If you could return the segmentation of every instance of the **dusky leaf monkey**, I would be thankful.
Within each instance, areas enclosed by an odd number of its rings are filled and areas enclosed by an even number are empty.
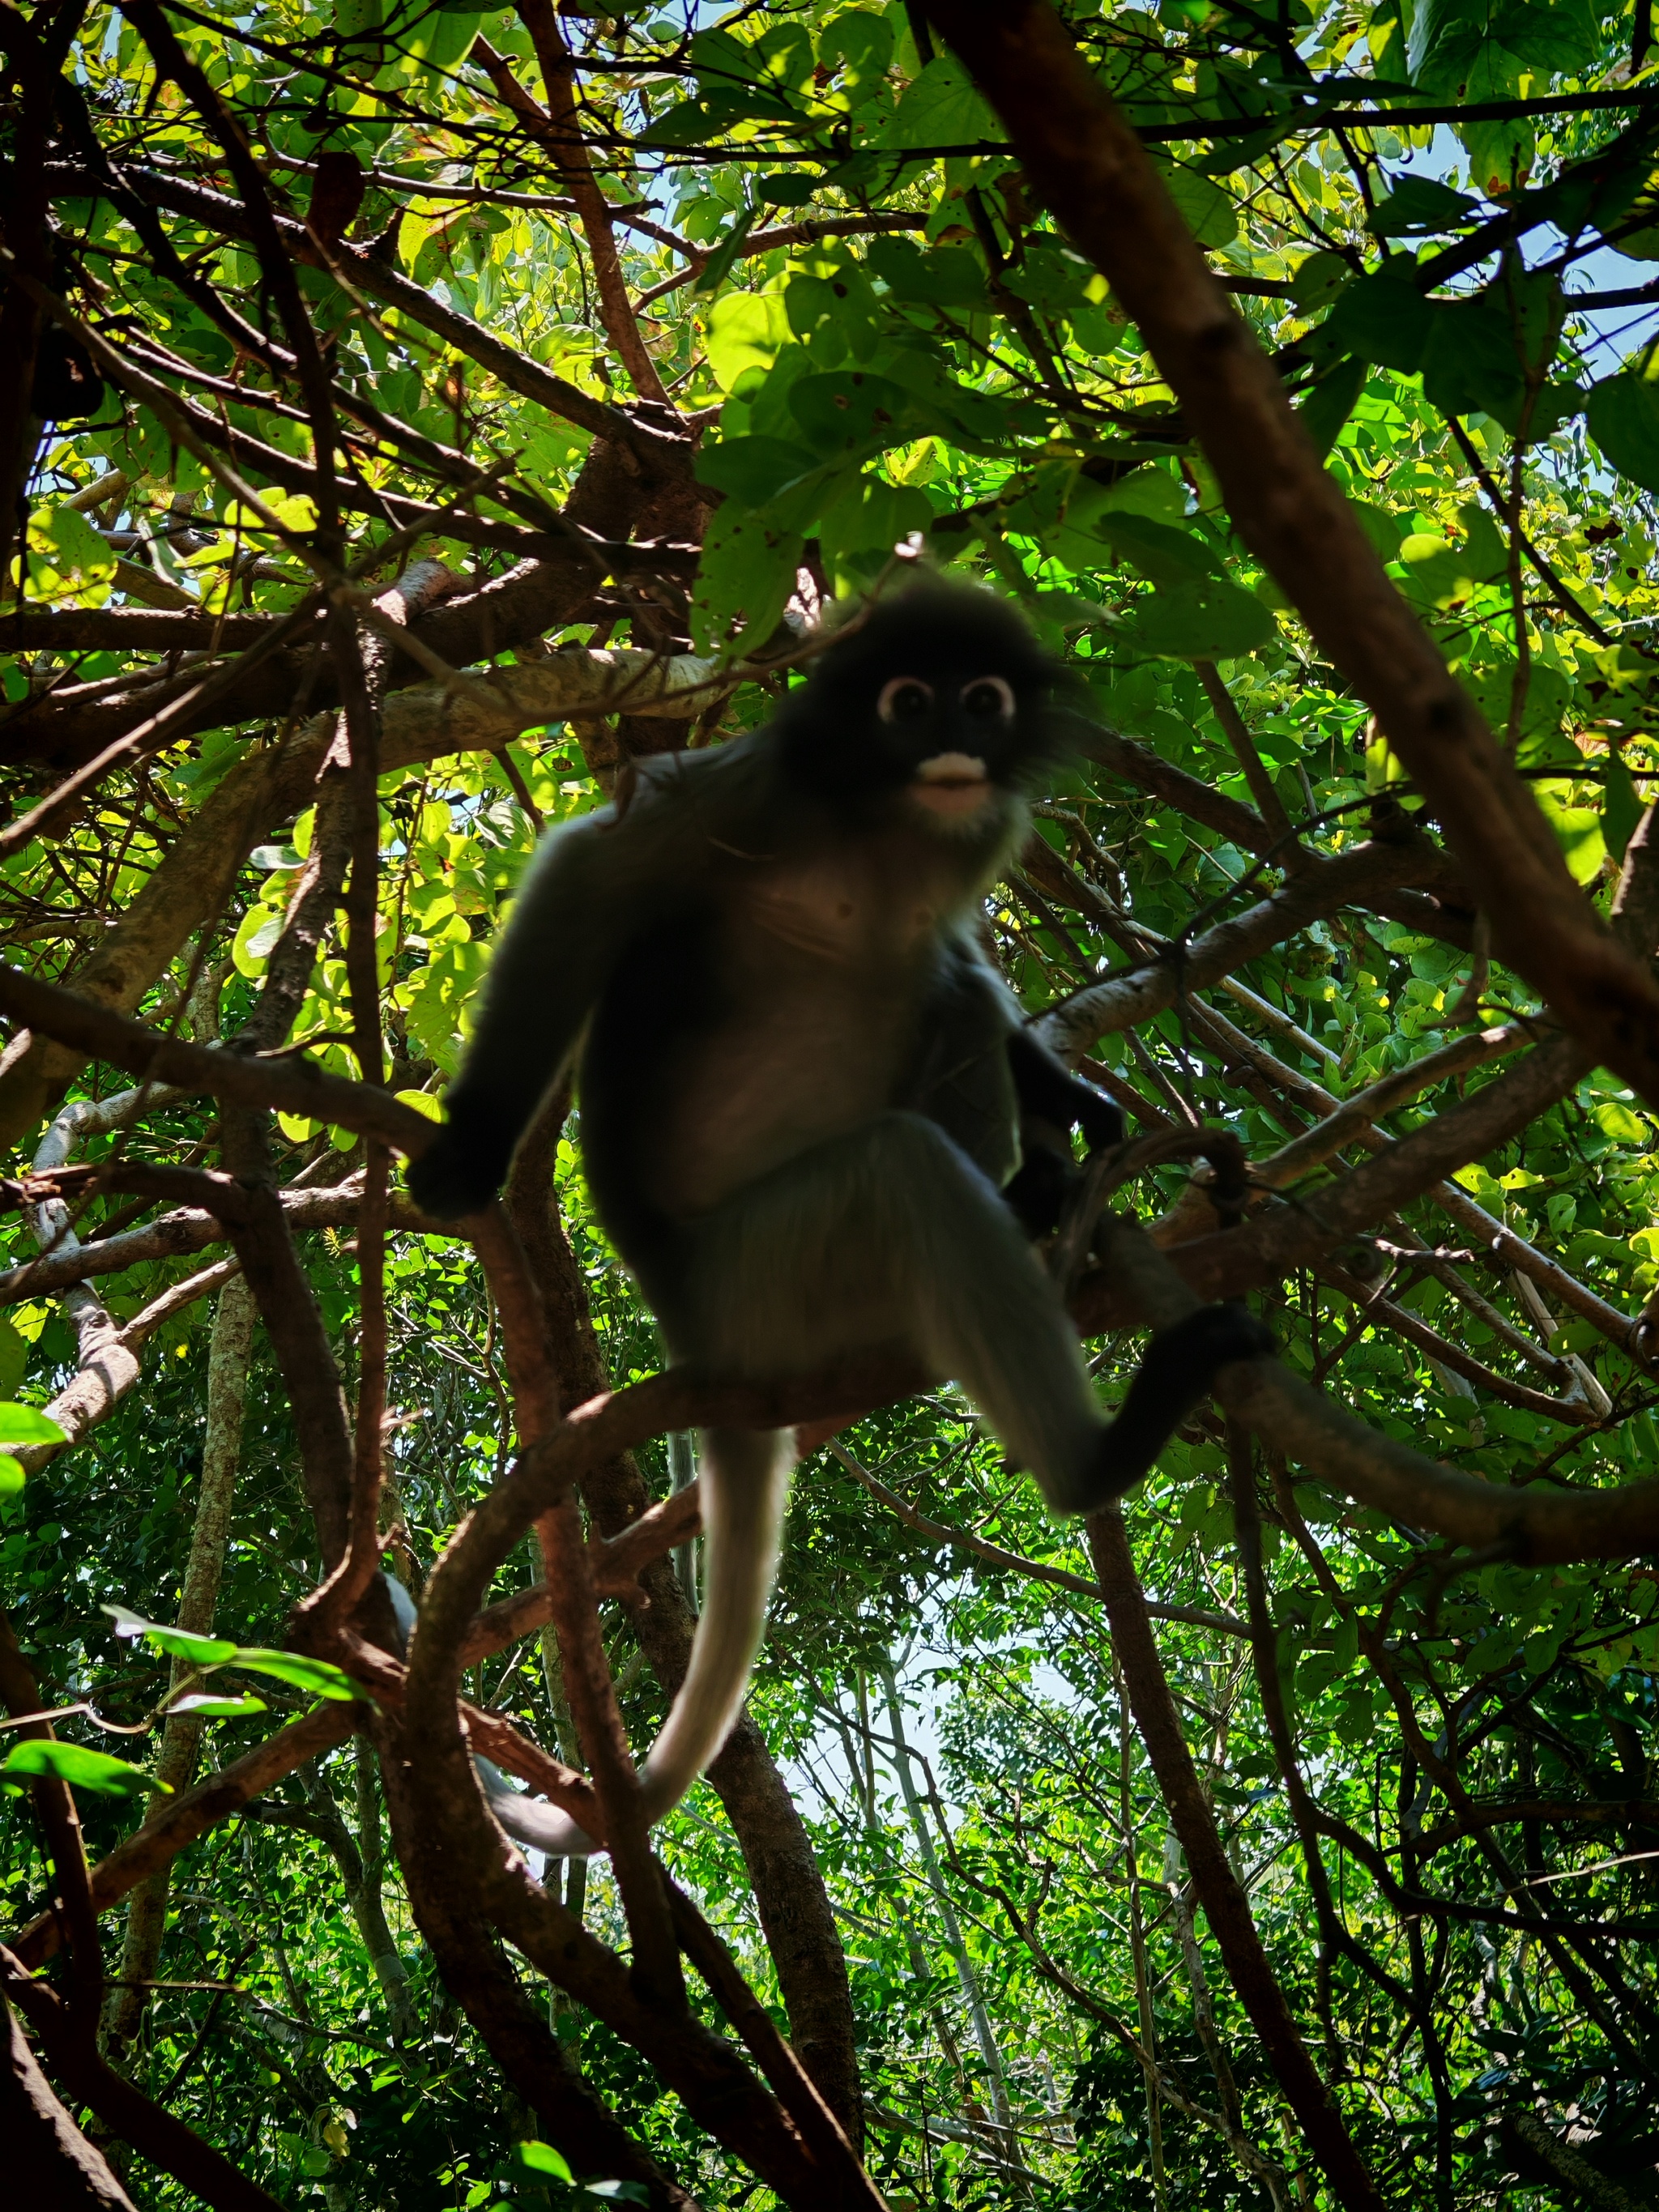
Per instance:
[[[905,1346],[937,1376],[957,1378],[1057,1514],[1086,1514],[1137,1483],[1224,1363],[1272,1353],[1270,1333],[1241,1305],[1212,1304],[1152,1340],[1116,1419],[1104,1419],[1060,1296],[1030,1239],[1054,1221],[1078,1124],[1093,1146],[1121,1139],[1121,1115],[1042,1046],[975,939],[983,896],[1028,830],[1025,796],[1066,750],[1064,680],[1014,610],[985,591],[926,580],[882,603],[825,651],[763,730],[714,750],[641,761],[633,796],[551,833],[526,876],[486,982],[479,1018],[439,1137],[408,1175],[417,1203],[441,1218],[476,1211],[499,1188],[519,1139],[562,1072],[574,1060],[586,1172],[599,1218],[651,1304],[673,1359],[720,1382],[783,1379],[875,1346]],[[641,1775],[650,1818],[672,1808],[720,1747],[738,1713],[764,1626],[791,1459],[787,1435],[719,1428],[701,1440],[706,1589],[687,1676]],[[568,1817],[542,1803],[492,1800],[508,1832],[554,1856],[592,1847]]]

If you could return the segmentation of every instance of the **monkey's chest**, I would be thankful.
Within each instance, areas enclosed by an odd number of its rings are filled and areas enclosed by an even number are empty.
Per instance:
[[[676,1056],[660,1164],[663,1200],[677,1213],[699,1212],[811,1147],[859,1125],[888,1107],[915,1053],[917,1022],[937,952],[939,907],[932,886],[920,877],[823,865],[772,873],[747,887],[722,915],[714,947],[711,1020]]]

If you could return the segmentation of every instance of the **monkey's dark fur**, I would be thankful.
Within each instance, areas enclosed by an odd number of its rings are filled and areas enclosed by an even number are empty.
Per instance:
[[[1212,1305],[1152,1341],[1115,1421],[1103,1421],[1072,1326],[1027,1234],[1053,1225],[1079,1123],[1092,1145],[1118,1140],[1121,1116],[1040,1045],[975,942],[980,900],[1027,830],[1024,797],[1065,750],[1059,675],[1014,611],[986,592],[929,581],[884,603],[822,656],[764,730],[716,750],[641,762],[635,795],[552,835],[532,865],[489,975],[475,1034],[439,1139],[410,1170],[410,1189],[427,1212],[451,1218],[487,1202],[549,1088],[577,1050],[583,1153],[596,1211],[656,1313],[672,1357],[723,1381],[803,1374],[866,1346],[906,1344],[939,1376],[958,1377],[1057,1512],[1088,1512],[1138,1481],[1224,1363],[1272,1352],[1268,1332],[1241,1307]],[[677,1801],[721,1743],[737,1712],[764,1622],[787,1471],[784,1437],[732,1430],[704,1437],[702,1481],[708,1587],[689,1675],[643,1775],[653,1819]],[[494,1801],[509,1831],[556,1856],[590,1847],[573,1822],[544,1806]]]

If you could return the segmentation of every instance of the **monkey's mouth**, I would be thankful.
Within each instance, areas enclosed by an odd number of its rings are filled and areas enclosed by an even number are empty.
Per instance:
[[[975,810],[989,797],[991,785],[983,759],[951,750],[933,757],[919,764],[909,787],[917,802],[933,813],[961,817]]]

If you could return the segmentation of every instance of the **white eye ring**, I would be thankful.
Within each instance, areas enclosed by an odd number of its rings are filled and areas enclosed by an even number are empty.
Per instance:
[[[884,684],[879,695],[877,708],[878,717],[884,723],[890,724],[910,717],[901,703],[908,694],[919,696],[925,707],[932,707],[934,696],[933,687],[921,679],[907,676],[900,676],[890,679]]]
[[[962,705],[970,713],[982,712],[983,708],[974,704],[974,695],[989,690],[998,699],[997,717],[1005,721],[1012,721],[1015,714],[1015,700],[1011,686],[1005,678],[995,675],[987,675],[972,680],[963,686],[960,697]]]

